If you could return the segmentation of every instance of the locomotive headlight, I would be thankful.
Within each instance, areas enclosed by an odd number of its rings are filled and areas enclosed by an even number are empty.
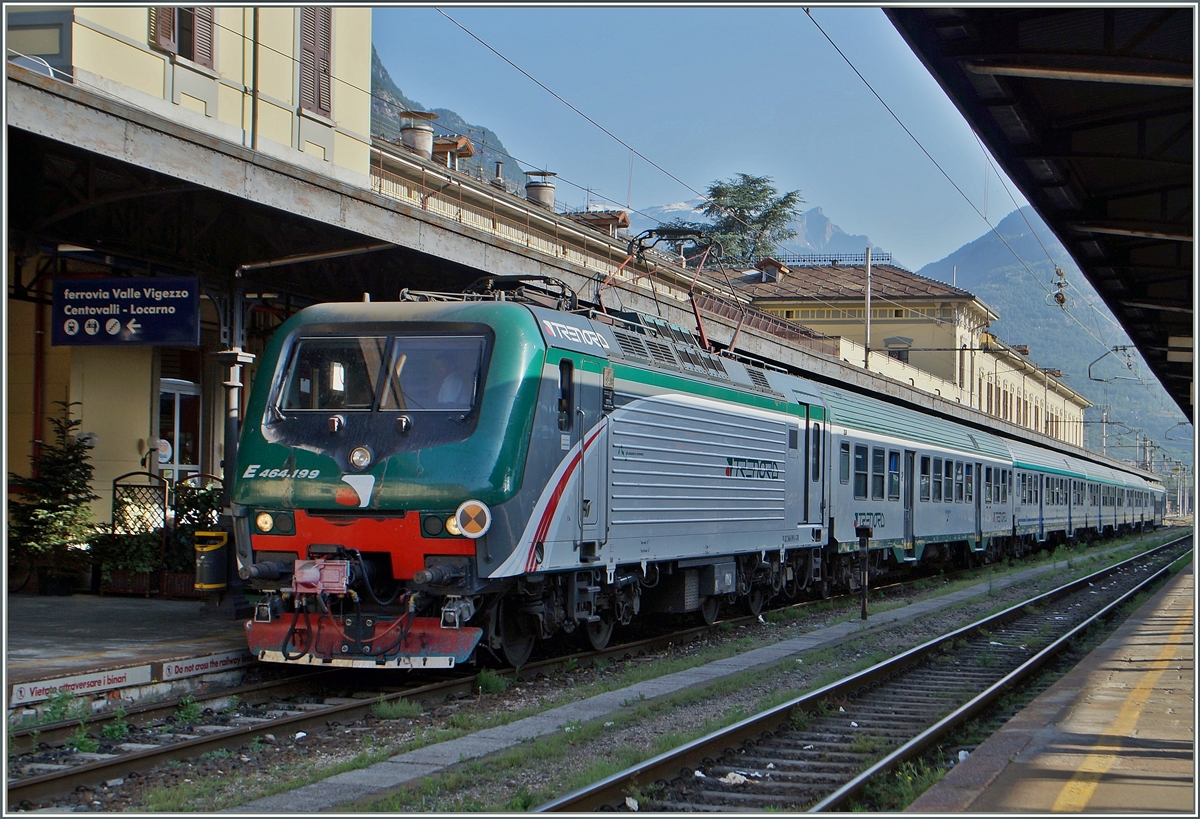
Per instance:
[[[456,517],[452,515],[445,520],[445,531],[451,535],[456,536],[461,536],[462,532],[457,520]]]
[[[367,468],[370,464],[372,459],[370,451],[365,447],[360,446],[352,450],[349,455],[349,463],[356,469],[361,470]]]
[[[274,526],[274,517],[270,512],[259,512],[255,519],[256,526],[260,532],[266,533],[271,531]]]

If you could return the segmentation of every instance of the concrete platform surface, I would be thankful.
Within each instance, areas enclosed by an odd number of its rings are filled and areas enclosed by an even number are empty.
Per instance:
[[[30,686],[41,683],[54,687],[56,682],[77,693],[97,693],[174,677],[183,677],[249,663],[243,620],[207,618],[203,602],[78,594],[64,597],[19,594],[6,596],[5,649],[6,704],[11,707],[45,699],[43,691],[32,692]]]
[[[1197,816],[1195,781],[1194,575],[1190,566],[1172,579],[1079,665],[1044,692],[911,805],[908,811],[941,814],[953,812],[1019,813],[1178,813]]]

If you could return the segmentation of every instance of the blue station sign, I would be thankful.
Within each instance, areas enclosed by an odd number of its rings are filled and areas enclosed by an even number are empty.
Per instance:
[[[105,345],[137,345],[200,346],[199,281],[196,277],[147,278],[64,278],[54,280],[52,312],[52,344],[60,346]]]

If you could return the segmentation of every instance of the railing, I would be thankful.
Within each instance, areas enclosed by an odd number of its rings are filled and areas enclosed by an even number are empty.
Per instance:
[[[865,253],[806,254],[778,254],[771,257],[789,267],[853,265],[866,265],[866,257]],[[872,251],[871,258],[872,263],[894,265],[891,252],[881,252]]]
[[[837,358],[840,352],[840,343],[836,338],[822,335],[804,326],[787,321],[752,306],[739,304],[715,295],[697,293],[694,297],[698,308],[735,322],[741,322],[743,327],[751,327],[785,339],[799,346],[818,353]]]
[[[472,178],[440,169],[436,172],[406,158],[375,149],[370,172],[373,191],[382,195],[411,205],[510,242],[574,264],[598,274],[595,278],[598,282],[613,276],[613,283],[631,285],[651,273],[630,263],[622,268],[627,252],[619,242],[573,222],[569,223],[556,212],[517,200],[512,202],[502,201],[508,196]],[[658,274],[653,277],[653,286],[657,293],[685,304],[688,299],[688,290],[671,282],[670,278],[690,282],[692,274],[680,268],[664,270],[666,258],[655,259]],[[403,163],[412,169],[412,177],[383,167],[385,155],[393,165]]]

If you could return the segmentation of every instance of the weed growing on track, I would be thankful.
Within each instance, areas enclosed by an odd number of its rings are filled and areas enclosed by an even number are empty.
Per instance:
[[[416,719],[423,711],[421,704],[410,700],[399,699],[391,701],[381,701],[375,704],[371,710],[374,715],[383,720]]]
[[[497,694],[502,692],[508,688],[510,684],[509,679],[499,674],[495,670],[485,668],[479,671],[475,679],[476,689],[482,694]]]
[[[174,716],[177,722],[185,725],[194,723],[200,720],[202,712],[201,706],[193,696],[189,695],[184,697],[180,700],[175,712]]]
[[[83,753],[95,753],[99,748],[99,742],[88,735],[86,723],[81,720],[77,729],[72,736],[69,744],[76,752]]]
[[[114,712],[113,719],[102,727],[101,732],[101,736],[105,739],[118,741],[127,738],[130,732],[130,727],[126,719],[126,713],[123,706],[118,706]]]

